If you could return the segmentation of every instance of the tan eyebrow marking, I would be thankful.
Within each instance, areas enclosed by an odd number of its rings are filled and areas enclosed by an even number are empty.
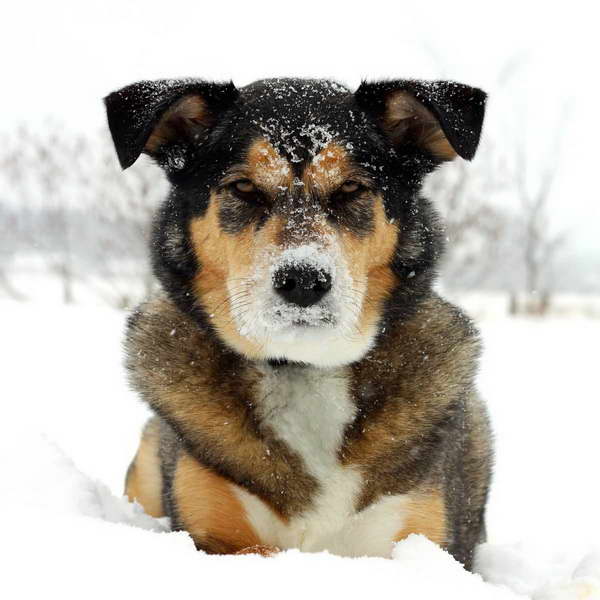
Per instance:
[[[247,153],[246,164],[247,175],[258,187],[276,193],[280,187],[291,187],[293,179],[293,172],[287,160],[283,158],[268,140],[261,138],[252,143]]]
[[[333,143],[329,143],[315,156],[310,164],[305,168],[303,180],[306,186],[322,194],[330,192],[337,188],[346,180],[347,176],[351,171],[351,165],[347,152],[340,145]]]

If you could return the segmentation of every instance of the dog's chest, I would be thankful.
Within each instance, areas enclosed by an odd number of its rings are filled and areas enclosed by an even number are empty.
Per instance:
[[[402,527],[405,498],[401,496],[389,496],[357,514],[355,507],[364,485],[363,474],[355,467],[342,465],[339,458],[345,432],[356,416],[356,407],[350,395],[348,375],[345,369],[323,369],[287,366],[283,368],[265,367],[256,404],[257,414],[263,426],[301,458],[305,469],[320,485],[308,509],[284,523],[259,499],[240,489],[238,493],[245,507],[248,518],[264,542],[284,548],[292,547],[307,551],[328,550],[336,554],[389,556],[394,536]]]

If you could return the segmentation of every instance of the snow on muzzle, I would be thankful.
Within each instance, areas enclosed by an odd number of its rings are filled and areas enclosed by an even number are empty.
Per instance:
[[[332,248],[314,244],[308,244],[285,249],[271,265],[270,272],[272,289],[275,299],[273,317],[278,321],[286,321],[300,325],[333,325],[337,320],[339,309],[337,295],[339,291],[339,256]]]

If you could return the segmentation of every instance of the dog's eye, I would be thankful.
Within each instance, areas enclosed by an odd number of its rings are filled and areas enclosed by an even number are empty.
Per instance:
[[[263,194],[251,180],[247,179],[241,179],[229,184],[228,187],[230,191],[237,199],[249,204],[257,206],[265,204],[265,198]]]
[[[354,198],[361,192],[366,189],[364,185],[356,181],[352,180],[346,180],[332,195],[332,200],[339,203],[343,203],[348,201]]]
[[[340,191],[347,194],[357,192],[362,186],[358,182],[350,180],[344,182],[340,188]]]
[[[236,191],[245,194],[251,194],[256,192],[257,190],[254,184],[248,179],[243,179],[245,180],[240,180],[234,183],[233,186]]]

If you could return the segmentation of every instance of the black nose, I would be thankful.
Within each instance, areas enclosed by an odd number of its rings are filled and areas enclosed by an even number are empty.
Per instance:
[[[318,302],[331,288],[331,276],[323,270],[316,269],[309,267],[285,267],[278,270],[273,277],[273,284],[277,293],[288,302],[304,307],[310,306]]]

